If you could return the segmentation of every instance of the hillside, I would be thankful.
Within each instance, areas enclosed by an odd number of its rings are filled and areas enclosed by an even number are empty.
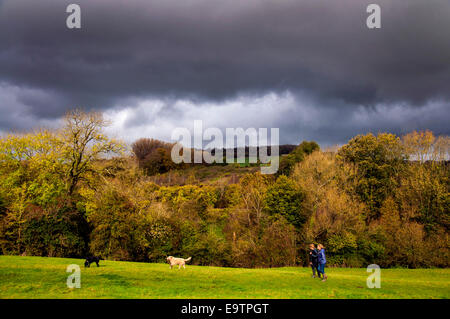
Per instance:
[[[432,132],[413,132],[400,136],[388,133],[357,135],[335,151],[321,150],[315,141],[304,141],[290,153],[281,156],[277,174],[261,174],[259,164],[249,160],[238,163],[179,163],[171,159],[172,153],[165,142],[149,139],[140,139],[131,145],[134,156],[127,152],[127,145],[101,134],[104,123],[101,115],[75,112],[65,122],[62,133],[48,130],[23,134],[10,134],[0,141],[0,255],[63,257],[81,258],[90,255],[102,256],[110,260],[154,263],[163,262],[168,255],[195,256],[192,264],[202,266],[257,268],[307,266],[309,244],[326,248],[327,266],[360,268],[374,263],[383,268],[450,268],[450,254],[448,242],[449,218],[449,168],[445,161],[450,138],[446,136],[434,136]],[[80,141],[78,132],[83,132],[87,137]],[[269,165],[276,168],[277,160]],[[423,154],[434,154],[432,159]]]
[[[163,186],[185,185],[189,184],[220,185],[225,185],[238,183],[241,177],[249,173],[254,173],[260,171],[260,168],[255,166],[249,166],[245,164],[231,164],[222,166],[216,165],[210,166],[198,164],[183,170],[175,170],[162,174],[148,177],[148,179],[156,184]]]

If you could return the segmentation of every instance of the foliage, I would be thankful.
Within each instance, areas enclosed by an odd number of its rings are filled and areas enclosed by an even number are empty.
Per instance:
[[[413,132],[400,138],[390,133],[359,135],[335,152],[329,150],[321,151],[316,142],[303,142],[288,155],[282,157],[283,166],[278,176],[261,175],[256,167],[202,165],[194,167],[174,165],[170,158],[170,144],[150,139],[137,140],[132,146],[135,157],[123,155],[124,145],[102,133],[107,123],[100,114],[77,111],[67,113],[64,126],[56,131],[47,130],[5,135],[0,140],[0,248],[2,254],[73,257],[80,257],[92,254],[115,260],[163,262],[168,255],[193,257],[192,264],[239,267],[274,267],[306,264],[308,243],[325,244],[329,266],[361,267],[373,263],[386,267],[448,267],[450,259],[448,234],[450,225],[449,168],[448,164],[449,138],[445,136],[434,136],[432,132]]]
[[[397,179],[392,177],[399,175],[404,167],[406,162],[407,156],[399,140],[401,139],[392,134],[383,133],[376,136],[372,134],[363,135],[359,135],[351,139],[348,144],[343,146],[338,152],[338,158],[344,162],[353,164],[355,169],[349,177],[355,182],[355,191],[358,195],[361,201],[367,205],[371,214],[367,215],[367,220],[375,219],[379,217],[379,210],[387,196],[387,194],[392,193],[397,186]]]
[[[183,164],[176,164],[172,161],[171,156],[171,150],[174,144],[164,142],[159,140],[147,138],[141,138],[134,142],[131,147],[140,167],[144,170],[147,175],[151,175],[162,174],[174,169],[183,167]]]
[[[64,190],[64,159],[59,152],[61,144],[57,136],[51,132],[42,130],[34,133],[20,134],[15,135],[10,134],[0,140],[0,175],[2,178],[2,186],[0,189],[0,195],[6,203],[11,203],[14,205],[19,202],[24,201],[44,207],[55,202],[56,198],[59,197]]]
[[[159,148],[163,148],[171,146],[161,141],[155,139],[145,138],[141,138],[134,142],[131,146],[133,152],[135,156],[141,164],[144,160],[145,162],[146,157]]]
[[[155,151],[147,155],[143,164],[141,164],[147,175],[154,175],[164,173],[176,168],[178,166],[172,161],[171,157],[170,150],[163,148],[157,148]]]
[[[86,237],[89,231],[87,223],[82,214],[75,209],[72,203],[60,199],[58,203],[44,210],[38,206],[32,205],[27,205],[19,216],[18,212],[9,211],[1,221],[0,226],[2,236],[1,239],[1,249],[4,254],[20,254],[52,257],[56,256],[60,257],[62,256],[75,257],[83,255],[86,251]]]
[[[123,150],[123,146],[117,141],[109,138],[102,133],[102,129],[108,124],[101,113],[93,112],[87,113],[80,110],[75,110],[67,113],[65,117],[65,125],[62,130],[61,138],[62,148],[62,155],[67,167],[66,171],[67,187],[69,195],[73,193],[77,185],[91,170],[91,166],[94,161],[99,159],[101,155],[115,154],[119,153]]]
[[[258,173],[252,174],[247,174],[241,179],[240,184],[242,192],[241,194],[242,202],[247,212],[248,222],[249,226],[253,223],[259,224],[262,217],[262,214],[265,207],[265,198],[267,190],[269,183],[269,178],[265,175]]]
[[[305,157],[315,151],[320,149],[320,146],[316,142],[312,141],[304,141],[299,145],[291,152],[287,155],[282,157],[280,162],[280,166],[277,175],[284,175],[289,176],[291,173],[296,163],[303,161]]]
[[[302,203],[304,199],[305,195],[293,181],[287,177],[282,175],[276,181],[276,182],[267,189],[265,200],[266,208],[268,214],[275,217],[282,216],[292,225],[298,229],[300,229],[306,220],[306,216],[304,212]]]

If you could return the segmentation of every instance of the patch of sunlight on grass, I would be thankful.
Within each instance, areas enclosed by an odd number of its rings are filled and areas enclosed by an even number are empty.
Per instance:
[[[450,298],[450,271],[446,269],[382,269],[382,289],[368,289],[366,285],[367,269],[328,268],[329,281],[323,283],[317,278],[311,278],[310,268],[290,267],[263,269],[249,269],[193,266],[189,265],[185,270],[172,269],[166,264],[158,264],[127,262],[101,261],[99,267],[84,268],[82,259],[32,257],[0,256],[0,298],[210,298],[364,298]],[[81,271],[81,289],[69,289],[66,285],[67,276],[66,267],[71,264],[79,264]]]

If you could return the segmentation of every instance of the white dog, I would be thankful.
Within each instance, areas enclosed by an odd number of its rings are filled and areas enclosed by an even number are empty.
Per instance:
[[[172,269],[174,265],[178,265],[178,268],[179,270],[182,265],[184,269],[185,267],[185,263],[190,261],[191,259],[191,257],[190,257],[186,259],[173,257],[174,256],[171,256],[167,257],[167,260],[170,264],[170,268]]]

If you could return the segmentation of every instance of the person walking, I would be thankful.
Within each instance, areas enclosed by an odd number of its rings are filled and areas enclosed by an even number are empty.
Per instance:
[[[327,276],[325,273],[325,266],[326,262],[325,251],[325,247],[321,244],[320,244],[317,246],[318,250],[318,268],[319,278],[321,273],[323,278],[322,281],[326,281],[328,277]]]
[[[309,247],[309,263],[312,269],[312,278],[315,278],[316,276],[316,270],[319,277],[320,279],[320,274],[318,270],[318,250],[316,249],[314,244],[310,244]]]

